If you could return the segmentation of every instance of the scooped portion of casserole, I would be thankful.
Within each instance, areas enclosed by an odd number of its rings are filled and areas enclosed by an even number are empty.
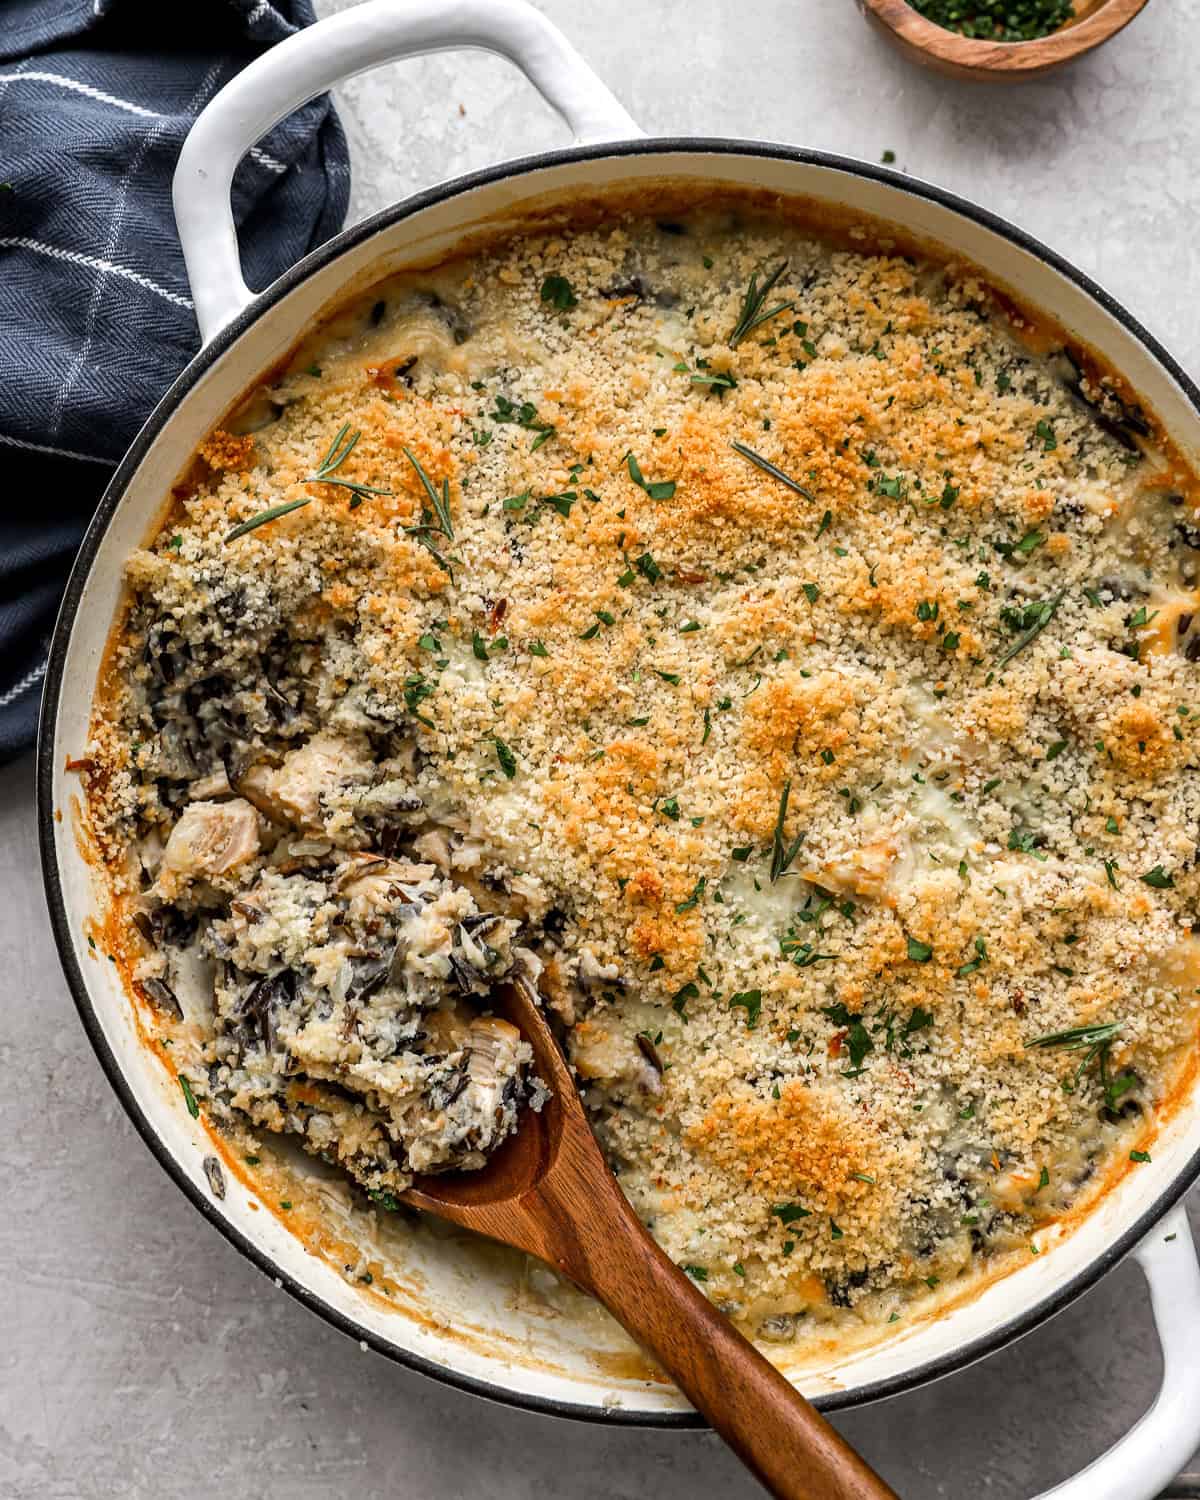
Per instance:
[[[162,528],[135,554],[87,756],[91,829],[106,859],[133,977],[207,1116],[292,1137],[386,1203],[419,1172],[477,1166],[542,1097],[523,1042],[495,1012],[499,984],[536,985],[561,1030],[603,1144],[625,1190],[662,1245],[746,1328],[777,1341],[889,1326],[1046,1248],[1124,1172],[1140,1170],[1196,1051],[1200,686],[1200,488],[1130,391],[1088,356],[960,266],[733,199],[664,218],[568,223],[382,285],[327,324],[206,443]]]

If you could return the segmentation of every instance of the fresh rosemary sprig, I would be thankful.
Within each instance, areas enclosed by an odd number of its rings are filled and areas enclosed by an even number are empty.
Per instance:
[[[811,492],[754,450],[737,440],[733,440],[731,446],[740,455],[794,492],[811,501],[815,498]]]
[[[1086,1025],[1036,1037],[1024,1043],[1026,1049],[1082,1051],[1084,1055],[1072,1077],[1063,1081],[1064,1092],[1073,1093],[1083,1075],[1094,1061],[1098,1063],[1098,1072],[1107,1110],[1114,1112],[1119,1099],[1139,1082],[1135,1073],[1128,1071],[1113,1078],[1109,1071],[1111,1046],[1122,1030],[1119,1022]]]
[[[428,497],[440,524],[439,529],[452,541],[454,537],[449,508],[449,479],[444,477],[441,494],[437,489],[424,469],[409,449],[406,447],[402,450],[414,469]]]
[[[1119,1022],[1085,1025],[1039,1036],[1024,1043],[1025,1048],[1074,1050],[1080,1050],[1102,1044],[1109,1043],[1119,1035],[1121,1027]]]
[[[1055,615],[1065,596],[1067,590],[1063,590],[1052,600],[1043,601],[1040,606],[1040,613],[1034,623],[1021,634],[995,662],[996,669],[1002,667],[1036,638]]]
[[[252,516],[229,531],[224,538],[224,543],[227,544],[253,530],[294,510],[309,505],[311,497],[305,497],[267,509]]]
[[[743,298],[740,316],[729,338],[729,347],[734,348],[758,326],[794,306],[794,300],[781,302],[763,311],[763,305],[768,295],[786,271],[789,263],[785,260],[767,277],[760,289],[758,285],[758,273],[753,273]]]
[[[430,502],[433,511],[423,506],[421,522],[413,526],[404,527],[403,531],[428,551],[437,563],[453,578],[452,567],[430,539],[433,535],[443,535],[449,540],[453,540],[454,536],[449,509],[449,478],[444,478],[440,493],[418,460],[408,448],[404,447],[402,451],[415,471]]]
[[[306,477],[304,483],[328,483],[345,489],[351,493],[350,510],[356,509],[368,496],[391,495],[393,491],[343,479],[331,477],[350,455],[361,436],[361,430],[356,429],[351,434],[349,423],[344,423],[314,474]]]
[[[778,812],[772,838],[772,850],[770,872],[770,881],[775,882],[786,872],[798,853],[805,836],[803,830],[789,846],[784,844],[784,829],[791,784],[790,779],[785,782],[782,790]]]

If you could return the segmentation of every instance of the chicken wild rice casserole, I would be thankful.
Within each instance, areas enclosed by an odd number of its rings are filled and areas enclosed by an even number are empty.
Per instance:
[[[1141,1163],[1194,1058],[1200,965],[1193,927],[1200,814],[1200,490],[1121,382],[964,268],[856,229],[820,229],[785,208],[726,197],[656,221],[620,213],[531,232],[382,284],[322,327],[206,444],[155,536],[134,556],[81,771],[114,902],[108,931],[190,1110],[242,1145],[282,1135],[350,1174],[365,1212],[388,1212],[416,1173],[477,1166],[545,1097],[519,1033],[492,1010],[498,984],[535,985],[559,1027],[605,1151],[636,1209],[668,1253],[753,1335],[780,1342],[882,1329],[1039,1251],[1039,1236]]]

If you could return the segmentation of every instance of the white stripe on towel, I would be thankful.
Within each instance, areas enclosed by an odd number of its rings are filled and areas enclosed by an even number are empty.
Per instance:
[[[6,445],[20,449],[49,454],[98,464],[108,467],[115,467],[117,461],[97,456],[59,447],[31,442],[0,433],[0,445]]]
[[[0,237],[0,248],[25,249],[55,259],[71,262],[99,272],[117,275],[158,295],[175,305],[190,310],[194,306],[191,300],[164,287],[143,274],[123,266],[83,252],[69,250],[24,237]]]
[[[53,84],[78,93],[99,102],[143,118],[158,120],[169,118],[159,112],[138,105],[69,77],[43,70],[32,70],[21,73],[0,74],[0,84],[31,80]],[[259,147],[250,147],[249,154],[260,166],[277,174],[283,175],[288,169],[287,165]]]
[[[163,118],[158,112],[143,107],[66,76],[42,70],[31,70],[16,74],[0,74],[0,83],[20,82],[30,80],[51,83],[79,93],[99,102],[104,103],[142,117],[154,119]]]
[[[15,684],[0,696],[0,709],[7,707],[41,679],[46,674],[48,662],[44,660],[40,665],[34,668]]]

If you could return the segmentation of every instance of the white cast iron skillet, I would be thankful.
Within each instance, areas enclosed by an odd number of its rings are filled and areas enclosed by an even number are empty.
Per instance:
[[[54,638],[46,684],[39,750],[40,829],[45,881],[58,947],[85,1026],[118,1095],[150,1148],[198,1207],[240,1250],[328,1321],[387,1355],[460,1387],[517,1405],[596,1421],[685,1426],[698,1421],[674,1390],[626,1375],[592,1355],[607,1333],[515,1298],[503,1273],[457,1244],[415,1242],[409,1257],[421,1307],[390,1307],[366,1296],[305,1248],[235,1180],[220,1204],[206,1191],[200,1164],[208,1141],[160,1063],[140,1042],[115,968],[89,952],[83,927],[101,899],[72,827],[77,785],[64,763],[82,752],[101,653],[120,597],[123,562],[149,533],[169,490],[210,428],[348,288],[453,250],[469,228],[520,221],[522,206],[550,195],[597,197],[647,184],[669,177],[705,187],[720,183],[807,197],[895,224],[976,263],[1025,301],[1048,310],[1127,377],[1185,452],[1200,455],[1200,391],[1149,334],[1105,292],[1045,247],[993,215],[938,189],[857,161],[776,145],[715,139],[648,140],[555,28],[523,0],[373,0],[288,39],[246,69],[203,112],[184,147],[175,182],[176,211],[204,346],[159,405],[114,477],[80,551]],[[290,110],[352,73],[413,54],[470,45],[510,57],[570,125],[575,145],[451,181],[409,199],[334,238],[257,296],[242,281],[229,197],[231,176],[244,151]],[[864,1403],[955,1371],[1033,1328],[1080,1294],[1131,1251],[1148,1279],[1164,1354],[1163,1386],[1149,1414],[1101,1460],[1050,1493],[1059,1500],[1149,1500],[1200,1445],[1200,1270],[1180,1198],[1200,1173],[1200,1102],[1194,1099],[1166,1128],[1148,1164],[1129,1174],[1072,1236],[965,1304],[873,1348],[797,1374],[803,1389],[826,1411]]]

